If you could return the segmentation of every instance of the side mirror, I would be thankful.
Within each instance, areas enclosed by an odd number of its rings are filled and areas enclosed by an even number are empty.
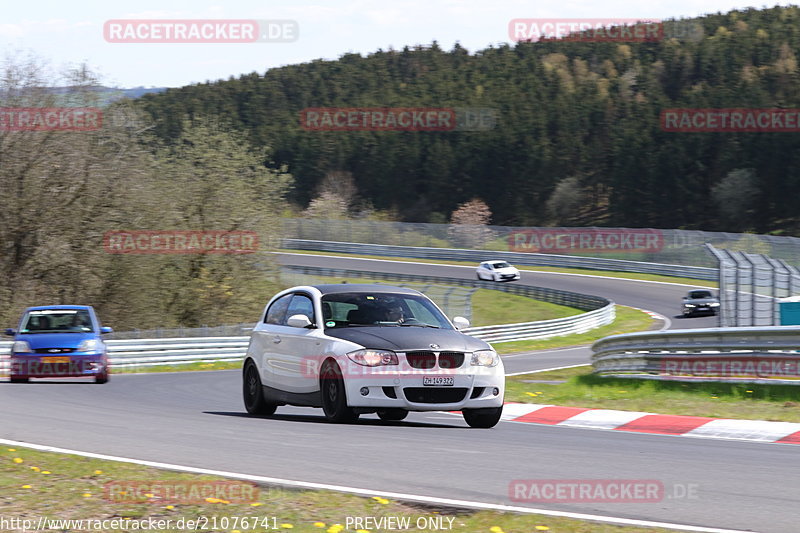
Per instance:
[[[13,336],[16,334],[16,330],[15,330],[11,328],[8,328],[4,331],[4,335],[7,336]]]
[[[100,328],[100,333],[102,334],[106,334],[114,332],[112,327],[104,326]]]
[[[453,318],[453,323],[457,330],[467,329],[470,325],[470,324],[469,320],[465,318],[460,316],[457,316]]]
[[[299,328],[308,328],[312,326],[312,321],[305,315],[301,314],[297,314],[289,317],[286,324],[290,327]]]

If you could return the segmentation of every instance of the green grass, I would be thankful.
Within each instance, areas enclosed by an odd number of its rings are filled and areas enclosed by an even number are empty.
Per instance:
[[[612,271],[579,269],[575,268],[516,266],[520,271],[543,272],[548,272],[589,275],[647,281],[654,281],[687,285],[701,287],[718,287],[717,282],[683,277],[677,277],[640,273]],[[282,249],[277,253],[291,253],[313,255],[326,255],[343,257],[398,261],[449,265],[478,266],[471,262],[391,257],[392,256],[368,256],[342,253],[338,252],[323,252],[300,250],[294,250]],[[487,252],[488,257],[492,252]]]
[[[410,517],[413,530],[423,532],[435,529],[416,529],[416,520],[442,517],[444,525],[452,524],[450,531],[457,533],[525,533],[550,530],[554,533],[610,533],[663,532],[667,530],[616,526],[549,516],[466,510],[406,503],[375,497],[358,496],[328,491],[291,490],[274,487],[245,487],[248,497],[235,502],[234,498],[198,503],[167,502],[159,499],[154,492],[141,491],[145,503],[121,503],[108,497],[104,484],[135,481],[167,486],[171,483],[214,482],[225,478],[174,472],[125,463],[87,458],[71,455],[2,446],[0,450],[0,490],[4,519],[30,519],[35,526],[40,516],[52,519],[112,520],[172,520],[171,527],[161,527],[157,531],[184,532],[193,528],[176,528],[178,520],[207,520],[207,525],[195,530],[235,533],[282,531],[339,533],[356,531],[344,528],[347,517]],[[260,525],[233,528],[234,517],[246,517]],[[132,491],[121,498],[131,498],[136,492]]]
[[[568,406],[650,412],[664,414],[792,422],[800,422],[800,386],[777,384],[733,384],[725,383],[664,381],[603,377],[592,374],[590,365],[574,368],[509,377],[506,384],[506,400],[514,402],[539,403]],[[525,383],[532,380],[537,381],[566,380],[561,384],[539,383]]]
[[[480,289],[472,295],[473,326],[479,326],[537,321],[573,316],[583,312],[577,309],[541,301],[526,297],[488,289]]]
[[[624,306],[616,305],[616,320],[611,324],[597,328],[585,333],[540,340],[517,341],[492,344],[498,353],[505,354],[549,349],[590,344],[599,339],[610,335],[648,330],[656,324],[649,315],[639,310]]]

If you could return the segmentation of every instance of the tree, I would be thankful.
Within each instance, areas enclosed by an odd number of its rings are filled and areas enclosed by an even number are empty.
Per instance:
[[[452,212],[448,233],[455,245],[471,248],[478,248],[494,237],[494,232],[487,227],[491,219],[491,211],[487,204],[477,197],[467,202],[461,204]]]
[[[737,169],[730,172],[718,183],[712,187],[711,197],[721,218],[726,222],[726,227],[739,231],[748,229],[752,222],[758,200],[759,192],[756,175],[754,169]]]
[[[566,225],[572,223],[577,219],[578,211],[584,205],[585,196],[578,177],[572,176],[559,181],[546,203],[546,207],[549,215],[553,218],[555,223]]]

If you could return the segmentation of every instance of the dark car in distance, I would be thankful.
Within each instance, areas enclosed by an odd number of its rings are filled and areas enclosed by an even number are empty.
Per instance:
[[[704,289],[696,289],[688,292],[687,296],[683,296],[682,309],[682,313],[684,317],[694,316],[700,314],[710,314],[714,315],[718,314],[720,303],[718,297],[715,297],[710,290]]]

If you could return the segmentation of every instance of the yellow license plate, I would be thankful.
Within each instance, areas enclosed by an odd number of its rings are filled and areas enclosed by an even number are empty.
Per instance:
[[[43,357],[42,360],[43,363],[69,363],[70,361],[70,357]]]

